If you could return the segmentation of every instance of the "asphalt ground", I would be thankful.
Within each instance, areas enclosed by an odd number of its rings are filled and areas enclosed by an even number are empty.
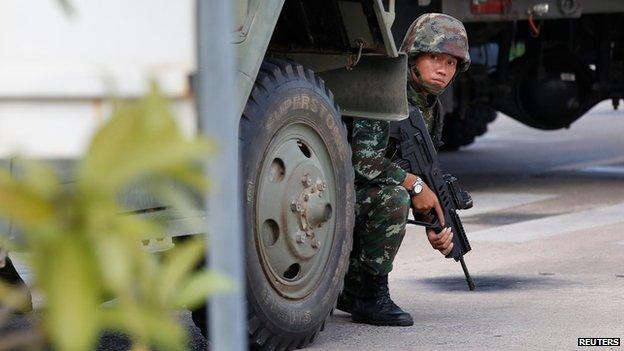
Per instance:
[[[352,323],[348,314],[338,311],[331,317],[325,329],[308,349],[313,350],[521,350],[624,349],[624,347],[578,348],[576,340],[581,337],[624,337],[624,214],[624,112],[611,111],[610,103],[603,102],[566,130],[546,132],[528,128],[503,115],[490,125],[489,132],[467,148],[441,155],[442,167],[460,178],[460,184],[473,195],[475,207],[461,214],[472,248],[465,258],[477,286],[476,291],[468,291],[460,266],[431,249],[421,228],[410,226],[390,277],[391,294],[396,302],[414,316],[415,324],[411,327],[376,327]],[[189,313],[179,311],[178,316],[191,335],[190,350],[206,349],[206,342],[191,323]],[[127,350],[129,344],[121,335],[109,334],[101,339],[100,350]],[[13,330],[26,328],[38,319],[35,315],[14,316],[9,327]]]
[[[391,294],[397,303],[414,316],[415,325],[407,328],[366,326],[352,323],[348,314],[338,311],[310,350],[574,350],[580,337],[624,337],[624,157],[624,112],[612,111],[609,102],[603,102],[567,130],[548,132],[530,129],[501,114],[490,126],[490,131],[470,146],[457,152],[441,154],[442,167],[460,178],[460,184],[473,195],[475,207],[461,214],[473,250],[466,255],[466,261],[478,288],[474,292],[468,291],[460,266],[432,250],[421,227],[409,228],[390,277]]]

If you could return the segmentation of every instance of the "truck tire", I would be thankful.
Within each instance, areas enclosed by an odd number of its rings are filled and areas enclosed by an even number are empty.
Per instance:
[[[354,217],[353,171],[350,147],[347,141],[347,132],[331,93],[322,80],[311,71],[291,61],[268,59],[262,65],[241,119],[239,136],[242,165],[242,185],[246,250],[246,275],[249,342],[252,349],[273,350],[288,350],[305,347],[314,340],[332,311],[341,290],[351,248]],[[205,309],[193,311],[193,318],[200,327],[205,320]]]
[[[487,126],[490,122],[494,121],[497,115],[497,111],[485,105],[469,105],[466,110],[463,118],[460,118],[459,113],[457,109],[450,113],[447,113],[445,117],[442,139],[444,143],[441,149],[444,151],[453,151],[457,150],[461,147],[473,143],[476,137],[484,134],[487,130]]]

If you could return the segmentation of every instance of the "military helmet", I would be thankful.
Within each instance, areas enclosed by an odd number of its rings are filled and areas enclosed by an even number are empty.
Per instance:
[[[459,71],[463,72],[467,70],[470,64],[470,57],[468,49],[468,43],[467,34],[462,22],[451,16],[445,14],[435,13],[428,13],[420,16],[411,24],[402,43],[400,51],[406,53],[411,57],[419,54],[428,52],[449,54],[457,58]]]

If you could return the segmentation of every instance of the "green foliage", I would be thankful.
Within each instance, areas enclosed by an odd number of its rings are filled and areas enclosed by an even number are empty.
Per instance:
[[[175,308],[196,307],[209,293],[229,289],[229,281],[213,273],[194,270],[204,253],[202,240],[186,240],[161,256],[148,253],[141,247],[141,240],[161,236],[165,231],[163,224],[137,215],[127,215],[128,210],[121,207],[118,200],[121,193],[138,184],[160,196],[163,202],[184,210],[192,207],[190,196],[171,190],[174,184],[182,184],[196,192],[208,189],[199,165],[211,150],[211,145],[203,139],[187,140],[178,128],[165,100],[154,85],[151,94],[136,102],[117,103],[111,118],[95,135],[87,153],[76,169],[75,182],[62,187],[54,171],[34,162],[19,160],[19,176],[0,172],[0,212],[11,217],[24,232],[25,250],[30,252],[29,263],[36,277],[36,287],[45,295],[46,307],[42,314],[42,325],[45,336],[57,350],[92,350],[101,332],[107,329],[122,331],[130,337],[137,349],[147,349],[152,346],[165,350],[181,350],[185,348],[185,334],[170,311]],[[15,303],[16,297],[0,284],[0,294]],[[104,307],[102,302],[114,300]]]

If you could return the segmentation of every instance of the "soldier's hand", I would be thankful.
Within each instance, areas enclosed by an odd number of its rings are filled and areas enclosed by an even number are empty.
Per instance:
[[[445,228],[437,235],[433,229],[427,229],[427,236],[430,243],[434,249],[438,250],[445,256],[451,252],[453,248],[453,244],[452,240],[454,235],[450,228]]]
[[[432,209],[434,209],[441,225],[444,226],[445,224],[444,214],[438,199],[436,195],[427,185],[423,183],[423,188],[420,194],[413,196],[411,200],[412,208],[416,211],[424,214],[428,214]]]

